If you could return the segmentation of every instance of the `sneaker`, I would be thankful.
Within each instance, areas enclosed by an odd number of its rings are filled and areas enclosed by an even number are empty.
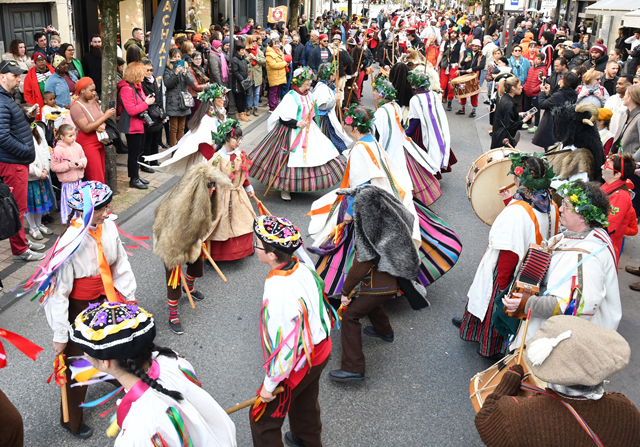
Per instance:
[[[37,227],[39,231],[40,229],[41,234],[46,235],[50,235],[54,232],[43,224],[41,224]]]
[[[523,123],[521,127],[523,129],[527,129],[529,128],[528,124],[524,123]]]
[[[77,433],[73,433],[69,427],[65,425],[61,426],[66,429],[70,434],[78,438],[83,439],[87,439],[91,437],[93,433],[93,431],[90,427],[83,423],[79,428],[78,432]]]
[[[19,255],[13,255],[13,262],[25,262],[40,261],[45,258],[45,253],[36,253],[29,249]]]
[[[528,129],[528,132],[533,134],[534,133],[536,132],[537,128],[537,126],[533,126]]]
[[[454,114],[458,115],[465,115],[466,113],[464,108],[461,109]]]
[[[33,242],[29,240],[27,240],[27,243],[28,247],[30,250],[39,251],[43,250],[45,247],[45,245],[40,243]]]
[[[184,334],[184,332],[181,324],[179,320],[174,321],[170,320],[169,321],[170,328],[175,334],[180,335]]]
[[[281,191],[281,196],[282,200],[287,201],[291,201],[291,196],[289,192],[285,191]]]
[[[41,240],[43,239],[43,235],[38,228],[39,227],[29,228],[29,233],[32,238],[36,240]]]
[[[205,299],[205,297],[202,292],[199,291],[195,289],[194,290],[190,292],[193,299],[197,301],[201,301]],[[185,295],[186,295],[186,290],[183,288],[182,290]]]
[[[475,118],[476,116],[476,111],[477,110],[473,109],[468,117],[471,118]]]

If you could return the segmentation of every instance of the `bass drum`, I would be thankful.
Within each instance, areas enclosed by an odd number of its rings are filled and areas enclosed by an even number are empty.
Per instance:
[[[486,152],[475,160],[468,173],[466,186],[467,194],[474,212],[482,221],[491,226],[498,215],[505,207],[502,197],[497,191],[502,187],[514,183],[516,176],[508,174],[511,167],[510,154],[520,152],[514,149],[506,148],[498,148]],[[511,193],[515,193],[516,186],[510,188]]]

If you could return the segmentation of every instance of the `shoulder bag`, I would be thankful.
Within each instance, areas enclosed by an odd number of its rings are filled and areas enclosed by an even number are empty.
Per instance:
[[[96,131],[97,139],[98,137],[99,142],[105,145],[109,144],[113,141],[109,135],[106,131]],[[88,110],[80,101],[76,101],[76,103],[80,105],[85,110],[86,114],[90,116],[92,121],[95,122],[94,118]],[[106,128],[106,123],[105,126]]]

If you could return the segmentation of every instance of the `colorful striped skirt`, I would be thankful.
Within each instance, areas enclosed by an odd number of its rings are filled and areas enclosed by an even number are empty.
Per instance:
[[[421,126],[417,126],[417,127],[413,134],[409,136],[420,148],[428,152],[423,143],[422,136],[422,131]],[[452,166],[457,163],[457,159],[454,154],[452,149],[450,149],[449,161],[447,166],[442,168],[440,172],[452,172]],[[435,177],[439,180],[442,178],[441,173],[437,173]]]
[[[461,242],[455,232],[438,216],[430,210],[421,202],[414,198],[414,202],[420,223],[422,243],[418,251],[421,262],[418,280],[422,285],[427,286],[442,276],[453,267],[459,258],[462,248]],[[316,263],[316,270],[325,282],[325,292],[329,295],[340,293],[343,283],[350,268],[355,254],[354,246],[353,225],[348,225],[344,228],[346,233],[343,244],[334,252],[320,257]]]
[[[276,190],[294,192],[305,192],[318,191],[330,188],[342,180],[345,168],[344,163],[337,157],[322,166],[289,168],[288,166],[282,166],[290,144],[290,135],[292,129],[277,123],[273,129],[249,155],[252,162],[249,172],[249,176],[268,186],[275,177],[271,187]]]
[[[420,201],[428,206],[434,203],[442,194],[438,180],[428,171],[422,166],[405,150],[406,165],[413,183],[413,195]]]
[[[333,127],[328,114],[325,115],[320,117],[319,126],[323,134],[329,138],[341,155],[347,148],[345,143],[336,132]]]

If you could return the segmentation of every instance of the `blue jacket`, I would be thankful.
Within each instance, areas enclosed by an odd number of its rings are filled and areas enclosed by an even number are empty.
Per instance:
[[[317,45],[314,46],[311,42],[311,40],[309,40],[305,45],[304,49],[302,53],[301,61],[301,65],[299,66],[308,66],[308,62],[311,52]]]
[[[63,107],[67,105],[71,106],[71,101],[69,88],[67,83],[56,71],[45,81],[45,91],[49,91],[55,94],[56,100],[56,104],[61,107]],[[76,77],[70,73],[68,74],[74,83],[78,81]]]
[[[3,129],[0,133],[0,163],[28,165],[35,160],[35,151],[32,132],[31,134],[30,121],[20,109],[13,100],[11,95],[0,85],[0,129]]]

